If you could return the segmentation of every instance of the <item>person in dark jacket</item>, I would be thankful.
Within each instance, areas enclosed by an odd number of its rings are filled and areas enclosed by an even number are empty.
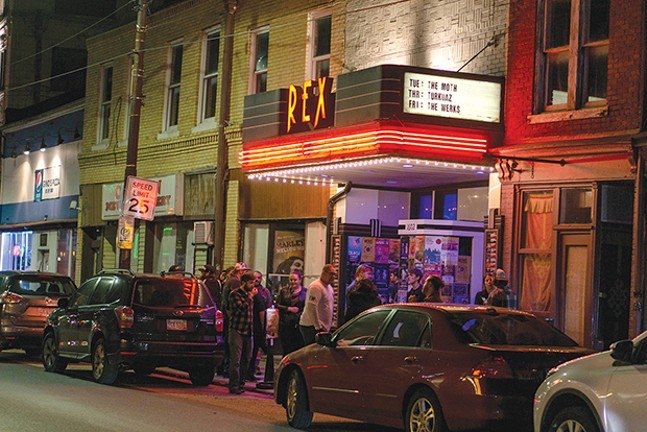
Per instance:
[[[381,304],[378,294],[377,286],[369,279],[363,279],[358,281],[356,285],[348,292],[348,306],[345,318],[345,322],[349,320],[365,310]]]

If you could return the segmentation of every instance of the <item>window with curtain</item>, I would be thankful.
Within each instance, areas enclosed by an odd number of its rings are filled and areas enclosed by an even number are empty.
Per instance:
[[[539,191],[535,192],[525,192],[523,196],[522,228],[521,239],[521,265],[522,275],[520,291],[521,297],[520,307],[524,310],[546,312],[552,310],[551,266],[553,235],[553,217],[554,195],[552,191]]]

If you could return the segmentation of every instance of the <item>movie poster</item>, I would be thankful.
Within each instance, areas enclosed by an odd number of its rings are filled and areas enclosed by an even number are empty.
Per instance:
[[[359,264],[361,260],[362,250],[362,237],[354,236],[348,236],[348,250],[347,255],[348,263]]]
[[[362,249],[361,262],[375,262],[375,237],[363,237],[362,240]]]
[[[389,256],[390,252],[389,245],[389,239],[379,238],[375,238],[375,257],[374,262],[381,264],[387,264],[389,261]]]
[[[303,231],[284,231],[278,230],[275,232],[274,255],[274,261],[273,263],[274,273],[284,274],[288,274],[293,270],[297,269],[303,271],[305,248],[305,240]]]

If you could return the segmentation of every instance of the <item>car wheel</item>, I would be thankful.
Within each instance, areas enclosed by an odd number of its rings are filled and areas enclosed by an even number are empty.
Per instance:
[[[54,336],[52,333],[48,333],[44,338],[42,352],[42,358],[45,371],[60,373],[64,371],[68,364],[68,360],[58,356],[58,351],[56,341]]]
[[[573,406],[562,409],[557,414],[550,423],[549,432],[600,432],[596,422],[592,417],[588,410],[582,407],[576,406]]]
[[[214,379],[215,373],[215,367],[212,363],[211,365],[204,365],[193,368],[189,370],[189,376],[191,381],[193,385],[198,386],[206,386],[212,383]]]
[[[297,370],[292,371],[287,385],[286,412],[287,420],[290,426],[300,429],[307,429],[311,424],[313,416],[312,412],[308,410],[307,394],[306,390],[305,383],[300,374]]]
[[[113,384],[117,379],[119,370],[118,365],[110,364],[107,357],[105,347],[105,343],[103,338],[99,338],[94,345],[92,353],[92,373],[95,381],[102,384]]]
[[[435,395],[429,389],[422,389],[415,392],[408,405],[405,420],[405,430],[408,432],[444,432],[446,429],[440,405]]]

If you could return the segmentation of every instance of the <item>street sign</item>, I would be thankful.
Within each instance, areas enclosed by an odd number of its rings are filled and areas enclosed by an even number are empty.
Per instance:
[[[134,217],[130,216],[121,216],[118,223],[117,242],[117,247],[120,249],[133,249],[134,227]]]
[[[121,212],[122,216],[129,216],[140,219],[149,220],[154,220],[154,213],[160,188],[160,182],[143,178],[128,176],[127,182],[125,190],[124,201]]]

